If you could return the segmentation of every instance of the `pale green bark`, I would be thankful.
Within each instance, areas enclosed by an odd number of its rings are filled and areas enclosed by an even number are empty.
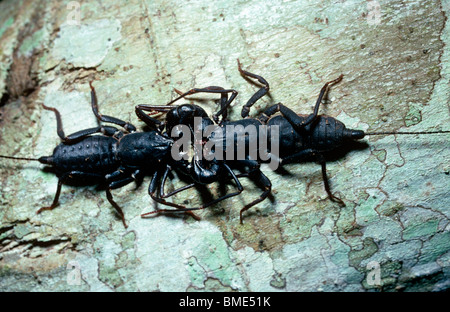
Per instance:
[[[420,131],[449,128],[449,31],[448,18],[450,1],[396,0],[378,2],[361,0],[325,1],[204,1],[81,1],[80,25],[69,25],[74,12],[64,1],[22,1],[0,2],[0,34],[2,57],[0,72],[0,91],[5,94],[0,119],[0,153],[34,157],[49,154],[59,142],[54,115],[42,109],[41,102],[59,109],[67,134],[96,125],[90,106],[88,81],[94,80],[101,112],[129,121],[143,128],[134,113],[134,106],[142,103],[165,104],[174,97],[173,87],[182,90],[213,85],[236,89],[239,93],[230,117],[238,120],[241,107],[258,88],[240,77],[235,60],[239,57],[245,69],[263,76],[270,82],[271,92],[256,105],[251,114],[255,115],[269,105],[281,102],[299,113],[309,114],[322,85],[344,73],[344,80],[330,90],[330,102],[322,107],[321,112],[335,117],[355,129]],[[273,196],[248,212],[243,225],[239,225],[239,209],[259,195],[260,190],[244,179],[245,192],[200,213],[202,221],[162,216],[143,220],[139,214],[155,209],[147,193],[148,177],[137,190],[133,184],[113,192],[123,209],[130,226],[126,231],[103,194],[92,187],[63,187],[59,208],[36,215],[37,209],[52,202],[58,179],[36,163],[0,161],[0,290],[112,290],[175,291],[198,290],[281,291],[443,290],[449,287],[450,246],[449,155],[448,135],[429,136],[393,136],[367,139],[368,148],[354,151],[327,165],[333,189],[348,204],[344,209],[327,199],[318,165],[313,163],[288,165],[285,173],[262,168],[273,183]],[[202,199],[194,189],[175,198],[178,203],[186,199],[193,205]],[[203,101],[209,112],[218,108],[214,101]],[[380,272],[380,284],[370,282]],[[211,95],[194,98],[218,99]]]

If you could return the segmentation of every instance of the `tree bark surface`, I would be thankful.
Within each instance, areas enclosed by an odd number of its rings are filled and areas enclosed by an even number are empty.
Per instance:
[[[236,66],[238,57],[246,70],[264,77],[270,84],[270,93],[254,105],[249,115],[254,116],[279,101],[300,114],[310,114],[323,84],[344,74],[343,81],[333,86],[319,112],[341,119],[349,128],[376,131],[416,131],[449,130],[450,74],[449,1],[416,0],[230,1],[144,1],[0,1],[0,37],[2,56],[0,71],[0,154],[27,157],[48,156],[59,142],[54,113],[43,109],[42,104],[59,109],[66,134],[97,125],[91,110],[89,81],[95,86],[101,113],[128,121],[145,130],[133,111],[136,104],[165,104],[175,97],[174,87],[184,92],[194,87],[219,86],[239,91],[229,118],[239,120],[241,108],[260,86],[243,79]],[[239,209],[259,196],[260,188],[243,178],[244,192],[198,213],[202,220],[165,216],[143,219],[140,215],[156,208],[147,192],[150,176],[139,186],[131,184],[112,192],[124,212],[129,226],[126,230],[103,192],[93,187],[63,186],[58,208],[36,215],[38,209],[52,202],[58,179],[37,162],[0,160],[0,290],[71,291],[359,291],[444,290],[450,287],[450,242],[449,135],[430,135],[367,137],[366,144],[327,163],[332,191],[347,203],[343,208],[327,199],[318,163],[289,164],[277,171],[261,167],[273,184],[272,196],[245,213],[243,226],[239,222]],[[179,103],[197,103],[212,113],[218,109],[218,95],[195,95]],[[205,198],[194,188],[174,197],[174,201],[196,207]],[[210,185],[212,197],[234,190],[234,184]],[[175,175],[168,186],[182,185]]]

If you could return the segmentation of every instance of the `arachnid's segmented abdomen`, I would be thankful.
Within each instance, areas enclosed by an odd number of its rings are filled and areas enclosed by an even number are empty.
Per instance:
[[[332,117],[327,116],[319,115],[315,121],[307,128],[311,132],[306,137],[306,143],[307,147],[315,150],[324,152],[327,151],[332,150],[340,146],[344,143],[344,135],[345,125],[341,122]]]
[[[347,130],[344,124],[332,117],[322,115],[318,115],[316,120],[303,128],[297,129],[285,118],[281,116],[275,116],[269,120],[270,131],[273,131],[273,126],[277,124],[279,132],[279,143],[280,157],[290,156],[303,150],[311,149],[317,152],[325,152],[336,148],[342,145],[347,138]]]
[[[79,171],[85,173],[106,174],[116,170],[118,163],[115,157],[115,146],[118,141],[112,137],[98,136],[91,136],[85,138],[79,142],[72,144],[61,143],[55,148],[52,156],[54,165],[58,172],[64,172]]]

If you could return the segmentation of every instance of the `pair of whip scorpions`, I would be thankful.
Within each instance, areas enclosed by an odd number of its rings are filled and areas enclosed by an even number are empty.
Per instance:
[[[269,84],[264,78],[243,70],[238,60],[238,68],[243,77],[256,79],[262,86],[248,101],[243,107],[241,114],[243,119],[235,121],[228,120],[227,111],[238,93],[236,90],[213,86],[192,89],[163,106],[142,104],[135,107],[135,113],[151,130],[137,133],[135,125],[113,117],[99,114],[95,89],[90,82],[92,110],[100,124],[96,127],[82,130],[67,136],[64,133],[60,114],[58,110],[43,104],[43,108],[54,112],[57,123],[57,133],[62,142],[54,150],[51,156],[31,158],[0,155],[1,158],[35,161],[51,166],[58,177],[58,183],[53,202],[50,206],[40,208],[37,213],[55,208],[58,204],[62,185],[77,181],[79,185],[100,185],[105,187],[107,199],[120,216],[125,227],[127,227],[122,209],[114,200],[110,191],[124,186],[134,181],[141,181],[145,175],[153,175],[147,191],[152,199],[161,204],[173,207],[175,209],[160,209],[142,214],[142,218],[157,213],[186,213],[198,219],[192,211],[204,209],[223,200],[240,194],[244,189],[238,178],[247,177],[259,185],[263,191],[261,195],[240,210],[240,222],[242,223],[244,212],[265,199],[270,194],[272,186],[270,181],[259,168],[262,163],[269,163],[275,156],[281,164],[301,162],[307,160],[314,160],[320,163],[326,192],[331,200],[344,207],[345,203],[331,192],[326,170],[324,153],[335,150],[346,142],[359,140],[368,135],[448,133],[449,131],[419,132],[379,132],[365,133],[360,130],[347,129],[343,123],[332,117],[318,114],[321,102],[328,92],[330,86],[341,81],[343,76],[326,83],[321,90],[312,114],[308,115],[298,114],[280,103],[267,108],[262,115],[257,118],[248,117],[251,108],[258,100],[269,92]],[[233,133],[232,140],[216,139],[226,137],[229,126],[254,126],[257,130],[266,127],[268,144],[278,143],[279,147],[279,155],[265,151],[269,157],[254,156],[250,151],[252,140],[247,136],[240,137],[245,149],[244,157],[223,160],[216,157],[209,159],[194,156],[190,161],[184,158],[174,159],[173,148],[179,136],[176,130],[179,125],[187,126],[192,134],[203,131],[210,126],[216,125],[216,131],[201,137],[202,145],[216,141],[215,148],[230,151],[233,156],[238,146],[239,136]],[[222,196],[198,207],[189,208],[166,200],[170,196],[195,186],[230,180],[234,181],[237,187],[237,191]],[[182,98],[197,93],[211,93],[220,94],[220,110],[210,118],[203,108],[193,104],[171,105]],[[188,176],[193,182],[168,193],[164,192],[165,184],[172,169]],[[160,112],[166,114],[165,120],[161,121],[149,115]],[[276,133],[277,142],[273,142],[271,131]],[[102,123],[114,124],[123,128],[122,130]],[[195,117],[200,118],[201,122],[195,123]],[[237,174],[233,171],[238,169],[241,173]],[[255,131],[258,135],[263,132]]]

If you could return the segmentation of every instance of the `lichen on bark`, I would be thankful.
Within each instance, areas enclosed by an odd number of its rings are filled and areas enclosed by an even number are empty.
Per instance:
[[[59,142],[53,113],[42,109],[41,103],[60,110],[66,134],[97,125],[90,107],[88,82],[94,81],[101,113],[126,120],[145,130],[133,112],[136,104],[165,104],[175,96],[174,88],[181,90],[212,85],[235,89],[240,92],[230,113],[231,119],[240,119],[240,108],[259,87],[243,79],[237,69],[237,57],[246,69],[262,76],[270,82],[270,93],[252,108],[251,116],[280,101],[298,113],[309,114],[323,84],[344,73],[344,80],[331,88],[328,102],[321,106],[321,113],[336,117],[352,128],[376,130],[448,130],[450,93],[448,1],[415,0],[279,1],[190,1],[188,6],[178,1],[79,1],[79,12],[66,1],[0,1],[0,36],[2,56],[0,71],[0,154],[35,157],[49,154]],[[63,187],[59,207],[36,216],[36,210],[52,201],[58,179],[37,163],[0,160],[0,290],[143,291],[287,291],[444,290],[449,288],[449,162],[448,135],[429,136],[393,136],[366,139],[367,146],[348,153],[328,164],[332,189],[348,204],[343,209],[326,198],[319,166],[315,163],[291,164],[276,172],[262,166],[273,185],[272,196],[246,213],[243,226],[239,224],[239,209],[260,195],[260,189],[243,178],[244,192],[200,213],[202,221],[164,216],[142,220],[140,214],[156,208],[147,193],[148,176],[140,186],[130,185],[114,191],[114,198],[124,210],[130,228],[125,229],[104,195],[94,187]],[[218,109],[218,97],[199,94],[186,100],[204,106],[210,113]],[[195,205],[202,198],[195,188],[173,199]],[[213,196],[235,187],[211,185]],[[379,274],[379,279],[367,279],[368,275]],[[180,183],[175,176],[170,183]]]

